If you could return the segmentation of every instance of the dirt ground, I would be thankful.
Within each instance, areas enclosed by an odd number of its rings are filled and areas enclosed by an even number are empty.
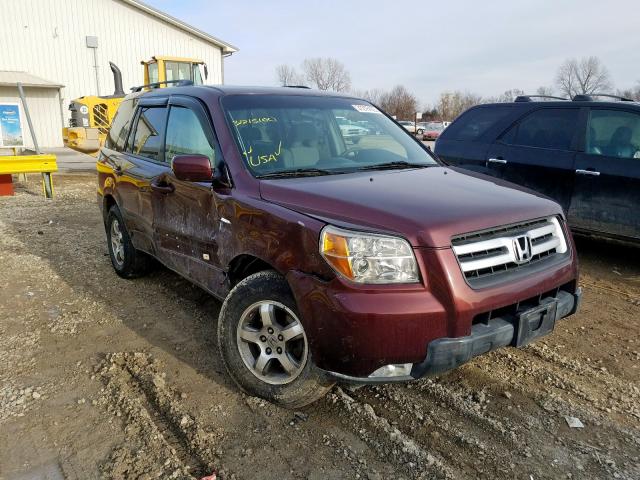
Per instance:
[[[587,239],[578,239],[585,299],[579,314],[558,324],[555,333],[522,350],[504,349],[488,354],[446,375],[409,384],[366,387],[356,390],[336,387],[325,399],[296,413],[239,393],[225,373],[217,352],[214,331],[220,303],[162,267],[143,279],[128,281],[115,276],[110,265],[101,218],[95,203],[95,179],[90,175],[56,177],[56,199],[44,200],[36,176],[18,187],[17,196],[0,198],[0,479],[197,478],[215,472],[223,479],[424,479],[429,478],[536,479],[640,479],[640,250]],[[565,417],[577,417],[585,427],[570,428]]]

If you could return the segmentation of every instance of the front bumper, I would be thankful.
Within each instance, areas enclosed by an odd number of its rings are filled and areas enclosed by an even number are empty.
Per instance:
[[[456,338],[439,338],[428,343],[426,357],[422,362],[413,364],[409,375],[388,377],[363,377],[351,376],[329,371],[327,374],[338,380],[346,383],[361,384],[368,384],[411,381],[424,377],[436,375],[453,369],[480,355],[504,346],[522,346],[553,331],[553,325],[546,325],[544,318],[532,327],[525,319],[518,316],[507,316],[492,319],[486,323],[478,323],[472,326],[470,335]],[[556,297],[543,299],[541,303],[553,301],[555,310],[554,321],[566,317],[575,313],[579,306],[582,292],[579,287],[574,294],[564,291],[559,291]]]
[[[471,336],[473,326],[488,318],[497,318],[522,308],[523,302],[537,304],[536,299],[555,296],[560,291],[575,292],[578,274],[575,252],[543,271],[481,289],[470,288],[462,274],[456,257],[451,249],[416,248],[415,255],[424,278],[421,283],[402,285],[356,285],[336,277],[327,280],[311,274],[292,270],[286,275],[304,323],[314,363],[323,370],[351,377],[366,378],[385,365],[410,365],[423,363],[427,354],[426,347],[434,341],[445,338],[454,339]]]

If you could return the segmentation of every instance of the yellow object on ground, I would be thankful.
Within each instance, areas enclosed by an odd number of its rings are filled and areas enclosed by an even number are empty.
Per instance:
[[[52,198],[53,194],[53,181],[50,173],[58,171],[56,156],[51,154],[33,154],[29,155],[16,155],[0,156],[0,175],[27,173],[42,173],[43,181],[43,193],[48,198]]]

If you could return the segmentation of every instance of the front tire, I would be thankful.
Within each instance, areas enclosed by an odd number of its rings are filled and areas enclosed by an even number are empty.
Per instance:
[[[136,250],[132,242],[119,209],[115,205],[110,208],[105,224],[109,253],[112,265],[117,274],[124,278],[133,278],[141,276],[145,274],[150,270],[151,260],[149,256],[143,252]]]
[[[305,330],[297,310],[297,306],[285,278],[273,271],[262,271],[245,278],[231,290],[220,311],[218,323],[218,342],[222,358],[229,374],[242,391],[250,395],[264,398],[273,403],[288,408],[298,408],[316,401],[329,391],[333,383],[313,362]]]

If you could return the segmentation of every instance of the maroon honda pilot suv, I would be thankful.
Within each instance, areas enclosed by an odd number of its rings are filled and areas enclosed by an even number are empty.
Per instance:
[[[122,102],[98,161],[98,202],[103,214],[111,262],[117,274],[130,279],[146,272],[155,259],[221,300],[217,332],[219,351],[230,375],[242,390],[287,407],[298,407],[320,398],[335,382],[368,383],[407,381],[444,372],[498,347],[520,347],[552,331],[557,320],[575,313],[580,297],[576,252],[561,209],[554,201],[493,178],[448,167],[381,110],[361,99],[299,88],[258,88],[183,86],[132,94]],[[339,125],[345,123],[373,126],[355,140]]]

